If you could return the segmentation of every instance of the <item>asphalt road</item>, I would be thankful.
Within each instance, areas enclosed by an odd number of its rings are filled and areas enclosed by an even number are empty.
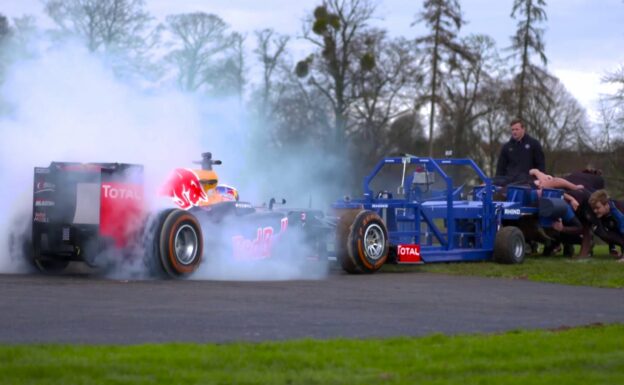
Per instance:
[[[335,272],[326,279],[314,281],[237,282],[231,281],[119,281],[87,276],[0,275],[0,343],[65,343],[126,344],[175,341],[192,342],[262,341],[305,338],[416,336],[437,333],[447,334],[502,331],[521,328],[555,328],[596,323],[624,322],[624,290],[579,287],[513,280],[450,276],[411,271],[399,273],[380,273],[369,276],[351,276]]]

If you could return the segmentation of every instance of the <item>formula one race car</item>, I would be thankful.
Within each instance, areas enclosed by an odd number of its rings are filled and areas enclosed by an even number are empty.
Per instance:
[[[202,260],[216,253],[223,253],[234,259],[269,259],[279,254],[296,257],[291,248],[306,244],[298,250],[315,257],[327,256],[334,229],[331,218],[326,218],[320,210],[278,208],[273,200],[265,207],[254,207],[250,203],[240,201],[238,191],[233,187],[219,184],[217,175],[212,166],[222,163],[212,159],[211,153],[203,153],[200,169],[177,168],[157,194],[167,197],[171,207],[154,211],[147,208],[142,165],[115,163],[83,163],[53,162],[47,167],[36,167],[34,171],[32,230],[21,247],[28,260],[40,270],[46,272],[60,272],[72,261],[79,261],[95,267],[101,267],[130,258],[143,258],[152,274],[173,277],[186,277],[196,271]]]

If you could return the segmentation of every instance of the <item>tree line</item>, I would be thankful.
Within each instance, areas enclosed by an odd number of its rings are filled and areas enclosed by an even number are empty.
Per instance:
[[[515,116],[524,119],[529,133],[543,144],[549,173],[560,174],[590,165],[604,170],[610,189],[620,195],[624,190],[624,178],[619,176],[624,138],[624,68],[605,74],[604,81],[619,85],[618,91],[601,99],[598,122],[589,121],[586,111],[547,68],[548,58],[543,36],[548,22],[546,0],[510,0],[510,18],[518,24],[508,46],[500,47],[486,34],[461,35],[462,26],[466,24],[459,0],[424,0],[412,24],[426,27],[421,36],[390,37],[388,31],[371,25],[377,14],[372,0],[319,0],[318,6],[302,20],[303,39],[312,47],[306,57],[296,57],[291,48],[296,39],[269,28],[245,34],[233,30],[219,15],[202,12],[171,14],[160,23],[147,11],[143,0],[44,0],[43,9],[55,26],[45,32],[57,42],[76,38],[93,54],[108,54],[115,74],[122,80],[174,84],[180,91],[213,97],[233,97],[244,107],[255,126],[253,140],[278,159],[280,153],[304,145],[349,164],[357,178],[382,156],[404,153],[441,157],[451,150],[454,157],[471,157],[490,174],[494,173],[499,147],[508,139],[509,123]],[[0,82],[4,78],[7,65],[30,54],[25,41],[42,33],[32,15],[10,20],[0,14]],[[7,114],[7,106],[0,101],[0,114]]]

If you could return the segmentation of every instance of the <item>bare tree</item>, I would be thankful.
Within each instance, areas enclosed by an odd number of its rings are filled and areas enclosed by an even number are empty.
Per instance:
[[[466,58],[470,57],[470,53],[457,42],[457,33],[465,22],[462,17],[459,2],[455,0],[426,0],[423,4],[424,9],[419,15],[415,23],[423,21],[430,29],[430,34],[415,39],[417,43],[423,45],[430,62],[429,67],[429,91],[427,97],[430,104],[428,154],[433,157],[434,127],[436,112],[436,105],[440,103],[440,98],[438,92],[443,76],[443,66],[450,60],[447,55],[454,56],[458,55]]]
[[[48,0],[43,3],[46,14],[55,22],[58,29],[54,31],[57,36],[80,37],[84,39],[89,50],[93,52],[101,49],[119,51],[137,50],[145,48],[146,38],[149,34],[149,24],[153,19],[144,9],[144,0]]]
[[[545,83],[546,73],[531,62],[531,56],[538,55],[543,65],[547,65],[547,58],[545,54],[545,46],[543,40],[544,30],[537,27],[538,24],[547,20],[547,16],[544,8],[546,5],[546,0],[514,0],[511,16],[514,18],[521,17],[518,21],[516,33],[512,38],[512,44],[510,48],[514,53],[520,62],[520,69],[517,75],[517,90],[518,102],[516,111],[517,117],[524,118],[525,109],[531,93],[536,90],[539,93],[548,91]]]
[[[483,104],[486,111],[481,118],[476,121],[475,130],[481,134],[480,145],[474,156],[477,161],[484,166],[484,171],[490,175],[494,175],[501,143],[507,138],[510,119],[508,107],[512,101],[513,89],[513,84],[501,76],[490,77],[486,81],[482,88],[479,103]]]
[[[9,37],[10,32],[10,28],[9,23],[7,17],[1,14],[0,15],[0,43]]]
[[[490,104],[491,100],[484,102],[491,94],[484,92],[484,88],[495,79],[502,76],[501,68],[503,67],[495,47],[494,39],[484,35],[472,35],[461,40],[462,46],[471,53],[469,59],[464,58],[459,55],[451,58],[448,72],[445,81],[441,82],[440,119],[440,129],[442,136],[440,141],[444,143],[446,149],[452,149],[454,156],[475,158],[479,156],[478,146],[473,145],[481,140],[481,133],[476,130],[477,122],[496,107],[497,103]]]
[[[620,86],[613,95],[608,95],[604,101],[613,111],[613,119],[620,127],[620,132],[624,132],[624,65],[617,70],[605,76],[603,80],[605,82],[611,83]]]
[[[550,77],[545,86],[551,91],[550,95],[533,95],[526,106],[525,118],[530,134],[541,142],[545,153],[547,162],[546,169],[553,173],[571,170],[565,170],[565,165],[559,164],[558,152],[562,150],[577,150],[579,146],[579,138],[586,137],[589,125],[586,112],[576,99],[571,95],[558,79]]]
[[[111,65],[118,76],[125,77],[139,76],[145,78],[156,77],[158,71],[151,56],[154,48],[159,39],[159,28],[152,26],[153,18],[144,9],[144,0],[44,0],[44,9],[47,15],[55,22],[56,28],[50,31],[52,36],[60,40],[77,38],[83,40],[87,48],[91,52],[106,53],[111,61]]]
[[[253,51],[261,64],[262,72],[262,82],[259,88],[259,96],[255,103],[258,107],[260,117],[265,121],[269,120],[271,113],[270,105],[275,83],[274,75],[281,69],[286,66],[284,59],[287,45],[290,39],[288,36],[278,34],[272,28],[254,32],[257,40],[257,46]]]
[[[354,83],[354,94],[358,96],[352,107],[350,115],[355,123],[347,133],[348,137],[355,145],[354,159],[369,159],[371,163],[376,162],[378,158],[396,150],[397,142],[401,142],[401,136],[411,137],[410,132],[391,132],[391,122],[412,109],[413,100],[411,90],[422,85],[423,76],[417,64],[415,53],[414,43],[403,38],[389,39],[383,30],[371,29],[359,36],[357,40],[362,52],[367,52],[355,73],[351,75]],[[363,164],[367,167],[371,164]]]
[[[236,95],[239,100],[239,104],[242,105],[244,92],[247,81],[246,75],[246,60],[244,46],[245,36],[233,31],[229,37],[231,44],[221,59],[215,59],[213,68],[207,75],[208,82],[212,85],[214,94],[221,95]]]
[[[315,9],[313,17],[308,18],[304,24],[304,37],[317,47],[317,51],[306,59],[299,62],[296,67],[296,72],[301,78],[309,76],[309,84],[317,90],[331,105],[333,113],[333,133],[326,143],[333,148],[336,153],[342,152],[346,145],[346,133],[349,128],[348,112],[357,97],[353,93],[353,80],[351,76],[363,58],[364,53],[360,52],[356,43],[357,36],[364,31],[375,9],[369,0],[325,0],[322,5]]]
[[[235,36],[228,31],[229,27],[219,16],[200,12],[172,15],[166,17],[167,30],[173,35],[169,45],[171,49],[167,56],[167,60],[174,64],[180,88],[186,91],[195,92],[202,88],[213,91],[215,87],[214,81],[222,67],[221,61],[228,59],[229,52],[235,43]]]

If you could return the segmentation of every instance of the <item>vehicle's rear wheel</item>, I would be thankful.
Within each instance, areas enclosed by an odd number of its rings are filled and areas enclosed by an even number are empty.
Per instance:
[[[47,274],[55,274],[60,273],[68,266],[69,262],[68,260],[56,259],[49,259],[42,255],[38,246],[34,244],[30,244],[29,246],[23,246],[29,248],[30,258],[32,258],[32,264],[40,271]]]
[[[338,255],[339,260],[343,269],[349,273],[374,273],[387,261],[389,249],[388,234],[385,224],[382,219],[373,211],[363,210],[356,213],[348,227],[348,231],[345,230],[349,216],[342,217],[339,223],[339,239],[342,239],[344,243],[338,246],[344,247]]]
[[[506,264],[518,264],[523,263],[525,254],[525,241],[524,236],[521,230],[514,226],[506,226],[499,230],[496,235],[493,255],[495,262]]]
[[[38,259],[34,259],[34,265],[42,272],[48,274],[52,274],[61,273],[68,265],[70,261],[64,260],[56,260]]]
[[[174,278],[188,276],[198,268],[201,261],[203,250],[203,238],[200,224],[195,216],[186,211],[175,209],[163,213],[161,225],[157,229],[158,238],[157,242],[158,252],[163,270],[170,276]]]

